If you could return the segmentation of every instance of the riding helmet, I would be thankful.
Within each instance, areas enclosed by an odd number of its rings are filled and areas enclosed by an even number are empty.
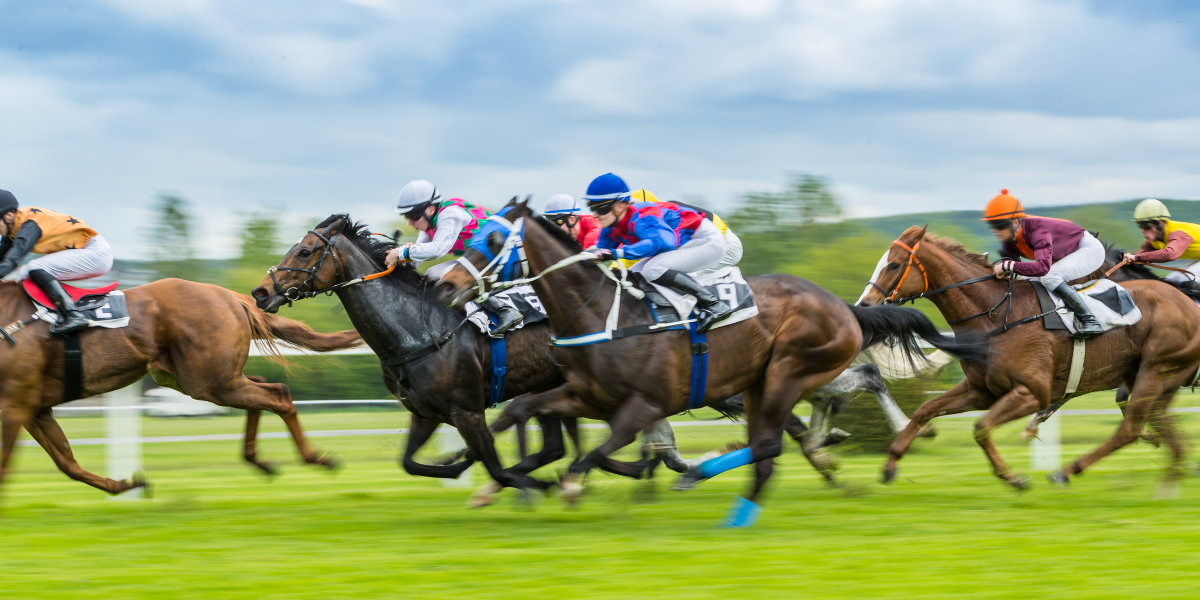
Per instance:
[[[994,197],[990,200],[985,208],[982,220],[987,221],[992,221],[1019,218],[1023,218],[1026,216],[1020,201],[1014,197],[1010,195],[1007,189],[1002,189],[1000,194]]]
[[[1136,207],[1134,213],[1134,222],[1149,221],[1157,221],[1170,219],[1171,215],[1166,206],[1161,201],[1152,198],[1141,201]]]
[[[568,214],[577,214],[582,212],[582,208],[577,200],[573,197],[567,194],[557,194],[549,198],[544,210],[545,215],[550,216]]]
[[[433,183],[426,180],[414,180],[405,185],[400,193],[396,213],[401,214],[409,212],[417,208],[440,199],[440,195]]]
[[[630,192],[629,188],[622,178],[612,173],[607,173],[594,179],[590,184],[584,197],[590,207],[601,206],[620,200],[629,200]]]
[[[6,190],[0,189],[0,215],[19,209],[19,203],[14,195],[10,192]]]

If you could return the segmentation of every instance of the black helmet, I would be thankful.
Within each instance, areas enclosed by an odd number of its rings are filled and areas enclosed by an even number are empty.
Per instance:
[[[19,204],[15,196],[10,192],[6,190],[0,189],[0,215],[15,211],[19,208]]]

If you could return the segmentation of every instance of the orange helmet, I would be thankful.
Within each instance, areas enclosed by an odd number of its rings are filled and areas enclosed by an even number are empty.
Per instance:
[[[1018,218],[1022,218],[1026,216],[1020,201],[1014,197],[1010,196],[1007,189],[1002,189],[1000,194],[991,199],[985,208],[982,220],[987,221],[991,221]]]

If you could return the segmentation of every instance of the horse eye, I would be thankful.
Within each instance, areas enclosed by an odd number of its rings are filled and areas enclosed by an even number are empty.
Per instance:
[[[307,258],[311,255],[311,251],[307,249],[303,249],[297,254],[301,258]]]
[[[898,263],[890,262],[888,265],[888,269],[893,270],[899,269],[900,265]]]

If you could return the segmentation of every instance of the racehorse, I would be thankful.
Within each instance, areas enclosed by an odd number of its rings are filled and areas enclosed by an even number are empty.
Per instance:
[[[847,367],[862,348],[889,339],[902,345],[914,361],[925,357],[912,336],[914,332],[936,346],[971,360],[984,360],[982,347],[946,340],[919,311],[894,307],[869,308],[851,307],[827,291],[799,277],[780,275],[748,278],[759,313],[756,317],[708,332],[707,348],[711,356],[706,390],[698,405],[712,405],[740,392],[745,392],[750,450],[736,452],[740,464],[755,463],[755,482],[746,500],[756,501],[773,469],[773,458],[781,454],[783,429],[796,403],[831,381]],[[692,344],[685,332],[667,332],[624,338],[598,344],[555,348],[554,358],[561,365],[568,382],[549,403],[563,414],[604,419],[611,427],[611,437],[570,467],[562,485],[567,502],[576,502],[582,492],[581,478],[612,453],[632,442],[637,434],[660,419],[687,409],[692,375]],[[558,338],[608,331],[609,312],[626,292],[611,273],[585,259],[577,242],[546,219],[534,217],[526,202],[518,202],[505,217],[515,223],[507,238],[499,231],[489,234],[489,251],[498,256],[509,254],[503,247],[513,243],[523,246],[530,278]],[[488,287],[489,258],[473,247],[436,283],[441,301],[458,307]],[[645,302],[624,302],[612,320],[615,327],[654,323],[651,310]]]
[[[277,337],[291,344],[322,353],[361,345],[361,338],[355,330],[322,335],[295,321],[258,312],[249,297],[215,286],[176,279],[164,279],[123,291],[130,318],[129,325],[118,329],[95,328],[78,333],[83,357],[82,398],[104,393],[138,382],[147,372],[160,384],[201,400],[248,411],[243,458],[266,473],[274,473],[273,464],[258,458],[256,448],[257,429],[262,410],[273,412],[284,420],[304,462],[334,468],[337,461],[312,449],[305,438],[287,386],[243,375],[251,341],[255,339],[268,359],[285,364],[274,341]],[[114,495],[149,484],[141,473],[128,480],[116,480],[92,474],[77,464],[65,435],[53,415],[52,407],[64,402],[65,380],[64,341],[50,336],[47,328],[36,323],[14,331],[12,344],[0,341],[0,425],[2,429],[1,482],[7,472],[19,430],[24,427],[67,476]],[[23,322],[36,308],[19,283],[0,283],[0,319],[5,324]]]
[[[411,413],[411,427],[401,463],[409,474],[428,477],[455,478],[479,459],[498,484],[525,490],[549,486],[525,475],[566,455],[559,418],[539,417],[544,439],[542,450],[508,469],[503,468],[485,419],[492,365],[489,337],[467,322],[463,311],[448,308],[435,300],[436,291],[412,266],[401,264],[386,276],[364,282],[366,276],[383,271],[384,256],[395,243],[373,238],[365,224],[353,222],[347,214],[335,214],[324,220],[295,245],[252,293],[260,309],[272,313],[291,301],[324,293],[337,293],[355,327],[380,358],[385,384]],[[503,399],[554,388],[564,382],[550,355],[548,325],[544,320],[507,333],[508,367]],[[413,459],[416,452],[428,441],[441,422],[457,427],[469,449],[455,464],[422,464]],[[619,474],[637,478],[643,467],[612,461],[604,466]]]
[[[1001,424],[1047,409],[1053,400],[1065,396],[1073,346],[1065,331],[1047,331],[1036,322],[1041,308],[1030,283],[996,280],[986,257],[968,252],[955,242],[926,235],[926,227],[913,227],[904,232],[889,248],[860,303],[867,305],[904,302],[927,296],[959,335],[988,335],[995,358],[990,365],[963,364],[966,379],[937,398],[926,402],[913,414],[912,421],[890,446],[882,480],[888,483],[896,477],[897,465],[920,427],[934,417],[974,410],[989,410],[975,425],[975,438],[993,465],[994,473],[1016,489],[1026,489],[1029,480],[1008,468],[991,441],[991,431]],[[1200,338],[1194,335],[1200,325],[1200,311],[1184,294],[1161,282],[1130,281],[1124,284],[1143,314],[1139,322],[1086,341],[1086,357],[1078,390],[1080,394],[1129,385],[1132,393],[1123,422],[1111,438],[1094,451],[1047,477],[1061,485],[1099,460],[1136,439],[1152,415],[1154,425],[1172,450],[1173,460],[1164,482],[1172,486],[1181,475],[1182,445],[1164,412],[1178,388],[1194,378],[1200,365]]]

